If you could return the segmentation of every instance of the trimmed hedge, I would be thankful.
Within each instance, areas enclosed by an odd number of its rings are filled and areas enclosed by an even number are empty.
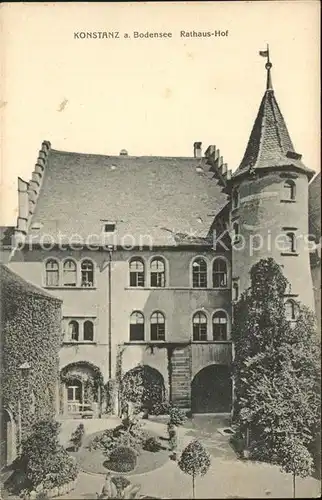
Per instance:
[[[137,461],[137,456],[135,450],[129,447],[125,446],[121,446],[116,448],[111,452],[110,457],[108,464],[108,469],[118,472],[128,472],[132,471],[136,467]]]

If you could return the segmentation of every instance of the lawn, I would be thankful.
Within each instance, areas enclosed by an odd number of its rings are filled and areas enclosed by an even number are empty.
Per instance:
[[[99,474],[106,474],[110,470],[108,467],[108,461],[106,457],[100,449],[93,450],[89,450],[88,446],[94,437],[101,435],[105,431],[99,431],[85,437],[84,442],[78,452],[71,452],[72,455],[75,456],[80,467],[85,472]],[[167,446],[168,442],[163,439],[162,444],[162,449],[156,452],[147,451],[142,449],[137,458],[137,465],[132,471],[126,472],[126,475],[143,474],[159,468],[169,460],[169,451]],[[160,438],[157,434],[150,431],[148,433],[150,437]],[[118,475],[123,473],[117,472]]]

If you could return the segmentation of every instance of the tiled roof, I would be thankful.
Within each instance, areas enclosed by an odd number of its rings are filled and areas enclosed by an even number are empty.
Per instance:
[[[42,288],[26,280],[13,271],[6,265],[0,262],[0,292],[7,289],[12,290],[12,293],[16,293],[17,288],[22,290],[25,293],[27,293],[45,297],[54,301],[58,302],[62,302],[60,299],[52,295],[48,292]]]
[[[242,175],[252,169],[263,169],[275,167],[284,167],[293,166],[305,171],[312,178],[313,172],[302,163],[301,158],[295,151],[282,114],[279,107],[272,89],[267,89],[262,100],[248,143],[244,156],[238,169],[234,172],[233,177]]]
[[[97,235],[102,234],[103,220],[117,223],[115,234],[110,236],[112,243],[138,244],[140,236],[149,235],[155,246],[176,246],[180,243],[185,244],[204,244],[210,227],[215,216],[227,202],[227,198],[204,160],[199,158],[162,157],[109,156],[64,152],[51,149],[48,153],[43,180],[28,232],[34,238],[47,234],[55,239],[60,236],[61,241],[77,233],[77,238],[88,239],[89,235],[93,235],[97,245]],[[40,224],[41,228],[35,231],[31,228]],[[150,241],[142,238],[143,243]],[[109,242],[106,237],[103,242]]]
[[[315,236],[316,242],[320,241],[321,235],[321,172],[319,172],[312,180],[309,185],[309,233]]]

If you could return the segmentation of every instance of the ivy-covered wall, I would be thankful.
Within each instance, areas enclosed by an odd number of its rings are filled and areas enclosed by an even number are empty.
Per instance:
[[[1,323],[1,394],[3,407],[10,410],[16,423],[18,424],[18,403],[20,399],[21,409],[22,438],[27,436],[31,424],[44,418],[55,414],[56,408],[57,386],[59,375],[59,362],[58,353],[62,342],[61,325],[61,300],[54,297],[48,293],[23,279],[6,266],[0,263]],[[19,367],[24,363],[28,363],[31,368],[29,374],[22,375]]]

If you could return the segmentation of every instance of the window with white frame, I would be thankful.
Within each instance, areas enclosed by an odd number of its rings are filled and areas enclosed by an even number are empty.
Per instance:
[[[226,341],[228,337],[228,321],[226,312],[222,311],[218,311],[213,314],[213,340],[216,341]]]
[[[150,283],[151,287],[164,287],[165,285],[165,264],[163,259],[159,258],[155,258],[151,261],[150,268]]]
[[[207,341],[207,317],[205,313],[199,311],[199,312],[195,313],[193,317],[193,341]]]
[[[150,332],[151,340],[154,341],[164,341],[165,339],[165,318],[163,314],[161,312],[157,311],[152,314],[150,320]]]
[[[145,283],[145,268],[144,264],[142,260],[137,258],[135,258],[130,261],[129,267],[130,277],[129,275],[130,281],[130,287],[144,287]]]
[[[45,283],[46,281],[46,286],[59,286],[59,264],[57,260],[53,259],[50,259],[46,261],[45,266],[45,270],[46,278]]]
[[[192,284],[193,288],[206,288],[207,286],[207,263],[204,259],[199,257],[194,260],[192,264]]]
[[[219,257],[214,260],[213,265],[213,287],[216,288],[226,288],[228,279],[227,276],[228,275],[227,268],[227,263],[225,259]]]
[[[77,282],[77,268],[76,263],[71,259],[69,259],[63,262],[63,285],[66,286],[76,286]]]
[[[93,287],[94,285],[94,265],[92,261],[87,259],[81,262],[81,286],[84,287]]]

